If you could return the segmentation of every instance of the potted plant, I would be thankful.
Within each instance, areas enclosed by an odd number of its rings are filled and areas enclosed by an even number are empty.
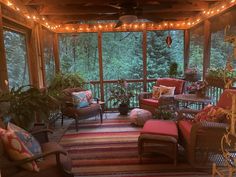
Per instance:
[[[197,68],[187,68],[184,73],[184,77],[186,81],[195,82],[199,80],[200,79],[199,76]]]
[[[134,96],[133,93],[129,87],[127,81],[126,81],[123,79],[119,80],[118,80],[117,84],[110,90],[110,99],[109,97],[108,101],[113,101],[113,105],[119,105],[118,107],[118,111],[119,111],[121,115],[127,115],[127,114],[129,110],[129,106],[130,98],[132,98]]]
[[[48,91],[50,95],[56,98],[60,99],[63,90],[67,88],[70,88],[79,87],[83,88],[84,86],[85,81],[84,80],[80,75],[79,73],[69,73],[65,74],[59,73],[58,75],[57,73],[51,82],[50,86],[48,87]]]
[[[221,68],[209,68],[207,71],[207,73],[205,79],[211,87],[212,86],[213,86],[221,88],[225,88],[225,86],[228,82],[229,81],[234,81],[236,77],[236,74],[234,70]]]
[[[187,86],[187,91],[192,94],[196,94],[197,97],[203,98],[207,95],[206,94],[208,83],[205,81],[198,81],[191,84],[192,85]]]
[[[176,62],[172,62],[169,67],[169,77],[174,78],[178,75],[178,64]]]
[[[12,121],[19,126],[25,129],[29,129],[33,127],[32,126],[35,120],[35,116],[36,112],[39,116],[37,117],[39,121],[46,121],[48,120],[50,111],[57,107],[57,101],[52,97],[47,94],[47,92],[39,90],[39,89],[31,86],[29,85],[25,85],[27,86],[22,86],[18,88],[13,88],[8,92],[4,93],[0,93],[0,108],[1,116],[4,120],[2,121]]]

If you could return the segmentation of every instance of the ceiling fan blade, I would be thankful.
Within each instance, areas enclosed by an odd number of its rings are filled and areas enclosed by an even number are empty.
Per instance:
[[[123,25],[123,22],[119,20],[116,24],[114,28],[117,28]]]

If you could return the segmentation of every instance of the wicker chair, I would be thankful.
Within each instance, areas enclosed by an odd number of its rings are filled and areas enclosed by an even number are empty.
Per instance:
[[[61,110],[62,114],[62,120],[61,124],[63,125],[63,122],[64,116],[72,118],[74,118],[76,123],[76,131],[78,131],[78,121],[84,119],[85,119],[98,115],[100,115],[100,120],[102,124],[103,120],[103,115],[101,105],[100,107],[99,103],[91,103],[88,107],[80,108],[75,108],[75,107],[72,100],[72,92],[84,91],[80,88],[69,88],[64,90],[63,91],[64,95],[63,102]]]
[[[139,106],[142,110],[143,109],[150,111],[154,116],[157,108],[158,108],[159,104],[159,100],[152,99],[152,93],[146,92],[141,92],[139,96]],[[175,94],[182,94],[184,89],[184,85],[185,81],[183,80],[171,78],[158,78],[156,82],[156,86],[164,85],[170,87],[176,87],[175,90]]]
[[[204,121],[204,122],[193,123],[189,118],[193,117],[198,111],[186,109],[183,110],[179,111],[179,118],[178,122],[179,136],[180,143],[185,149],[187,154],[187,158],[189,162],[192,166],[196,166],[203,163],[207,162],[210,153],[216,153],[221,151],[221,139],[223,135],[226,131],[228,124],[224,123],[208,122]],[[225,109],[230,110],[232,105],[232,98],[230,92],[236,94],[236,90],[228,89],[223,92],[217,104],[217,106]]]
[[[0,176],[5,177],[43,177],[47,176],[56,177],[74,177],[74,176],[71,171],[72,166],[71,159],[67,153],[63,148],[62,146],[55,142],[48,142],[48,138],[47,133],[52,131],[46,129],[42,129],[32,132],[31,134],[39,141],[42,148],[42,154],[39,154],[30,158],[14,161],[11,160],[6,153],[2,142],[0,138],[0,168],[1,174]],[[33,172],[24,169],[20,166],[28,162],[34,161],[38,160],[37,164],[40,170],[39,172]],[[0,126],[3,127],[3,123]]]

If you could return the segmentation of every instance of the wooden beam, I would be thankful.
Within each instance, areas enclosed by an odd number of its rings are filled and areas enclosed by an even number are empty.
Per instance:
[[[44,51],[44,45],[43,40],[38,41],[40,42],[41,59],[40,70],[42,78],[42,83],[43,87],[46,87],[46,75],[45,66]],[[45,37],[43,33],[42,25],[40,25],[39,31],[41,39],[43,39]]]
[[[189,62],[189,57],[190,43],[190,31],[188,30],[184,30],[184,71],[188,68]]]
[[[103,67],[102,52],[102,33],[100,32],[98,32],[98,48],[99,64],[99,70],[100,86],[100,90],[101,98],[100,98],[103,102],[104,100],[104,87],[103,72]]]
[[[204,79],[207,71],[207,70],[210,66],[210,58],[211,42],[211,22],[209,20],[205,20],[204,23],[204,45],[203,66],[203,77]]]
[[[58,41],[59,43],[58,38],[58,34],[56,33],[54,33],[53,38],[53,50],[55,62],[55,72],[58,73],[60,72],[60,67],[59,52],[59,48]]]
[[[119,9],[107,6],[85,6],[77,5],[73,4],[75,5],[49,5],[45,6],[40,9],[40,15],[69,15],[88,14],[105,14],[107,15],[116,13],[120,13]],[[166,8],[162,7],[163,6],[158,6],[158,8],[155,6],[146,10],[145,9],[145,8],[140,11],[143,13],[154,13],[159,12],[157,13],[163,12],[161,13],[179,12],[183,12],[202,11],[208,8],[208,3],[202,2],[196,2],[192,3],[187,3],[171,4],[170,7]],[[136,12],[139,12],[137,8]]]
[[[2,92],[8,91],[9,87],[8,89],[8,84],[6,84],[6,82],[8,83],[8,78],[7,67],[6,56],[4,44],[3,26],[2,15],[2,8],[0,3],[0,67],[1,65],[0,70],[0,90],[4,91]]]
[[[78,0],[59,0],[61,1],[55,0],[22,0],[25,5],[36,5],[51,4],[49,5],[58,4],[103,4],[112,3],[114,4],[114,0]],[[222,1],[220,0],[189,0],[186,2],[213,2],[211,3]],[[168,4],[169,3],[179,2],[183,2],[183,0],[168,0]],[[167,2],[166,0],[159,0],[156,2],[163,3]],[[150,3],[152,2],[148,1],[149,4],[152,4]],[[115,2],[119,2],[120,1],[115,1]],[[156,0],[154,2],[155,4]],[[139,2],[142,3],[142,2],[143,1]]]
[[[142,50],[143,54],[143,91],[146,92],[147,90],[147,32],[145,29],[143,32]]]

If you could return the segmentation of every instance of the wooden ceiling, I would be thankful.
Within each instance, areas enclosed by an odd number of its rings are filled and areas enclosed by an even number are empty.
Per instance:
[[[88,23],[88,21],[114,20],[118,20],[121,15],[126,14],[135,14],[139,19],[148,20],[156,23],[169,20],[173,21],[177,21],[186,20],[191,17],[193,17],[202,12],[221,0],[21,0],[25,5],[37,10],[39,14],[46,17],[51,21],[58,24],[71,24]]]

